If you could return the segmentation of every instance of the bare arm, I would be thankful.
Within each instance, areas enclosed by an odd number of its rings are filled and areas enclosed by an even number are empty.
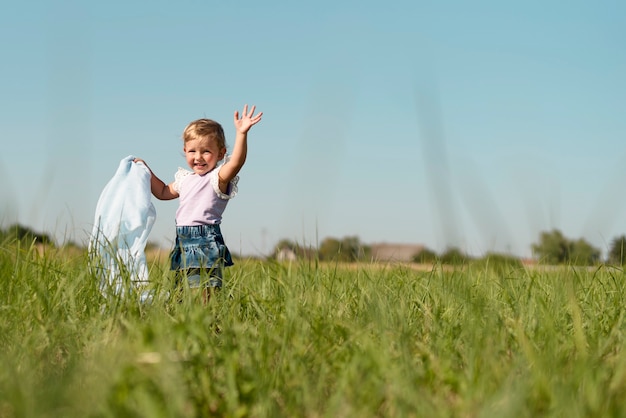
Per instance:
[[[173,183],[168,185],[166,184],[154,174],[148,165],[141,159],[137,158],[133,160],[136,163],[140,162],[144,164],[150,171],[151,175],[151,192],[157,199],[162,200],[169,200],[174,199],[179,197],[179,194],[173,188]]]
[[[245,163],[247,155],[247,135],[250,128],[261,120],[263,114],[262,112],[256,115],[254,113],[256,107],[253,105],[248,113],[248,105],[245,104],[240,118],[239,111],[235,111],[234,116],[234,123],[236,130],[236,136],[231,158],[220,168],[219,175],[219,187],[223,194],[227,192],[229,182],[237,175]]]

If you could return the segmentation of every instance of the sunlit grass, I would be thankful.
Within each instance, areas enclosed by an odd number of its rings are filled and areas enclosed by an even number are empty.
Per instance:
[[[357,417],[380,416],[451,417],[626,416],[626,357],[624,353],[624,272],[604,267],[594,270],[565,267],[552,270],[531,270],[520,266],[484,263],[455,268],[419,271],[400,265],[363,264],[348,266],[305,261],[291,264],[242,260],[228,270],[224,289],[203,306],[198,296],[185,290],[180,298],[169,298],[172,279],[163,261],[151,264],[151,278],[156,297],[151,304],[140,304],[136,295],[104,298],[83,254],[41,249],[15,242],[0,244],[0,417],[120,417],[124,416],[171,417],[219,416],[290,417]]]

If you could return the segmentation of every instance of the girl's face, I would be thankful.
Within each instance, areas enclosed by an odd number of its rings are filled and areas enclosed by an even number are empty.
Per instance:
[[[197,139],[186,142],[184,146],[184,150],[187,162],[189,166],[196,174],[203,175],[215,168],[217,164],[224,156],[226,149],[220,149],[215,141],[206,139]]]

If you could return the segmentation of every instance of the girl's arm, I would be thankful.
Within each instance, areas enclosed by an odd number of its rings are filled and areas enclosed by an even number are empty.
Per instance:
[[[240,118],[239,112],[235,110],[234,117],[234,124],[237,132],[231,157],[220,169],[218,174],[219,180],[219,188],[223,193],[227,193],[228,185],[231,180],[239,173],[245,162],[247,155],[247,134],[251,127],[260,121],[263,114],[262,112],[257,115],[253,115],[256,107],[253,105],[248,113],[248,105],[245,104]]]
[[[154,196],[160,200],[169,200],[174,199],[179,197],[179,194],[173,188],[173,183],[168,185],[167,185],[155,175],[147,164],[141,159],[135,157],[134,162],[137,163],[141,162],[150,170],[151,176],[151,191]]]

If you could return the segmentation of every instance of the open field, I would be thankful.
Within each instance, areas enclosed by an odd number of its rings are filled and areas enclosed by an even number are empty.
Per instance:
[[[179,301],[166,298],[171,278],[162,262],[151,263],[151,278],[157,297],[151,304],[141,305],[135,295],[103,298],[83,253],[40,252],[14,243],[0,244],[0,417],[182,417],[215,416],[244,417],[457,417],[626,416],[625,291],[623,271],[614,268],[576,269],[568,267],[545,269],[482,263],[460,269],[435,267],[419,270],[401,266],[362,264],[349,266],[308,262],[288,264],[241,260],[228,271],[224,289],[205,306],[186,290]]]

